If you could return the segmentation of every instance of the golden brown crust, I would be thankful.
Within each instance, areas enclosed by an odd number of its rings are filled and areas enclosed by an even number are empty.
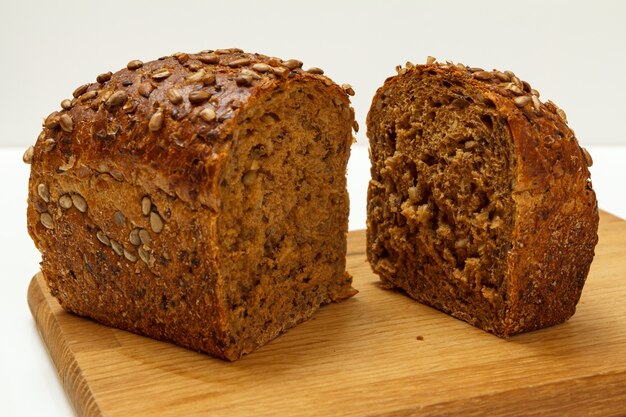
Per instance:
[[[303,71],[298,60],[287,61],[235,49],[181,53],[145,63],[135,60],[119,72],[99,74],[96,82],[77,87],[71,100],[63,100],[61,109],[48,116],[34,148],[24,159],[32,164],[29,188],[28,229],[43,258],[42,269],[52,292],[66,309],[110,325],[168,340],[230,360],[237,359],[244,353],[229,336],[226,314],[224,283],[218,272],[217,220],[222,209],[218,189],[224,162],[232,151],[238,116],[280,87],[293,83],[320,85],[333,100],[352,112],[346,92],[317,70]],[[342,289],[350,288],[351,277],[341,275]],[[340,299],[342,294],[329,294],[334,299]]]
[[[335,87],[337,99],[349,105],[347,95],[327,77],[302,70],[300,61],[284,61],[258,54],[244,53],[237,49],[227,49],[189,54],[181,53],[150,62],[130,61],[129,66],[103,79],[107,81],[82,85],[76,89],[69,108],[54,112],[46,118],[43,131],[36,144],[34,158],[49,167],[58,169],[65,164],[98,166],[98,172],[109,172],[117,178],[129,179],[142,185],[158,188],[169,194],[174,194],[186,202],[214,208],[216,202],[212,200],[215,175],[226,146],[231,139],[232,121],[237,113],[259,96],[287,80],[316,80]],[[52,140],[56,143],[51,152],[45,152],[44,142]],[[61,119],[67,120],[65,130]],[[210,115],[201,114],[207,108]]]
[[[477,88],[508,126],[513,144],[515,164],[512,192],[514,204],[514,224],[511,240],[512,246],[507,255],[505,280],[507,303],[503,321],[495,324],[490,330],[503,337],[564,322],[574,313],[592,260],[597,239],[598,215],[596,198],[591,186],[588,164],[592,163],[586,151],[580,147],[573,132],[567,125],[564,112],[551,102],[541,103],[538,92],[510,72],[488,71],[467,67],[461,64],[442,64],[431,62],[426,65],[413,65],[408,62],[406,68],[398,67],[398,75],[387,79],[374,97],[367,121],[370,140],[381,140],[375,133],[385,97],[402,80],[411,79],[416,84],[424,77],[434,77],[459,86]],[[390,278],[394,272],[383,263],[374,262],[373,267],[387,285],[395,286]],[[375,260],[373,237],[370,232],[368,236],[368,259]],[[368,205],[368,217],[373,216],[376,207]],[[476,325],[476,319],[456,315]]]

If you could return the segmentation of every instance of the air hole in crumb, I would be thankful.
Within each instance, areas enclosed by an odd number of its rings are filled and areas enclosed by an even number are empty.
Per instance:
[[[267,156],[266,146],[263,144],[258,144],[253,146],[250,150],[249,154],[250,158],[255,159],[259,159],[263,157]]]
[[[396,141],[397,135],[394,127],[393,127],[389,130],[388,131],[386,136],[385,136],[387,144],[391,149],[391,150],[395,152],[396,146]]]
[[[280,117],[276,114],[272,112],[267,113],[265,114],[270,117],[275,121],[276,121],[276,122],[280,120]]]
[[[455,98],[452,102],[452,106],[453,106],[458,109],[464,109],[468,107],[469,105],[469,103],[465,100],[461,98]]]
[[[480,116],[482,123],[490,130],[494,129],[493,128],[493,121],[491,117],[491,116],[486,115],[482,115]]]
[[[414,178],[416,179],[418,175],[417,170],[416,164],[412,161],[408,161],[407,166],[408,171],[410,175],[410,178]]]
[[[484,104],[488,107],[493,108],[497,107],[496,106],[492,99],[486,98],[484,100]]]
[[[410,120],[410,113],[406,112],[403,116],[397,123],[397,126],[399,129],[406,130],[410,129],[411,125]]]
[[[435,156],[428,154],[424,153],[421,157],[421,160],[426,164],[429,166],[430,166],[434,165],[437,161],[437,159]]]

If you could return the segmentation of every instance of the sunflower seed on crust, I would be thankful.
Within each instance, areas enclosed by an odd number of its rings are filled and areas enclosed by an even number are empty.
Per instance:
[[[47,212],[45,212],[40,214],[40,221],[43,226],[50,230],[54,229],[54,222],[52,216]]]
[[[154,232],[158,234],[159,233],[163,230],[164,226],[164,224],[163,220],[159,214],[155,212],[151,212],[150,215],[150,224],[151,228]]]
[[[103,231],[99,230],[98,230],[96,234],[96,236],[99,241],[106,246],[110,246],[110,240],[106,234]]]
[[[73,131],[73,121],[70,115],[66,113],[60,116],[59,120],[59,124],[61,127],[63,131],[68,132],[68,133]]]
[[[34,154],[34,148],[31,144],[26,150],[23,155],[23,162],[27,164],[31,164]]]
[[[67,194],[65,194],[59,197],[59,206],[64,209],[68,209],[72,207],[73,205],[73,203],[71,197]]]
[[[87,203],[85,199],[79,194],[73,194],[72,193],[71,198],[73,204],[80,212],[85,213],[87,210]]]
[[[155,132],[159,131],[161,128],[163,124],[164,116],[163,118],[163,114],[161,111],[157,111],[150,118],[148,126],[150,131]]]
[[[517,96],[519,97],[515,97],[513,101],[514,101],[515,105],[520,108],[525,106],[531,102],[531,98],[528,96]]]
[[[131,70],[135,70],[140,68],[143,66],[143,62],[139,60],[131,60],[127,65],[127,69]]]
[[[587,167],[591,167],[593,164],[593,160],[590,154],[587,150],[586,148],[582,147],[580,148],[584,157]]]

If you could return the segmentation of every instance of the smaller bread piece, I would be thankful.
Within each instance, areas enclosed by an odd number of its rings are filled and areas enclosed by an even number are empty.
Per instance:
[[[346,186],[346,168],[353,136],[354,114],[346,91],[316,69],[304,70],[300,61],[279,59],[229,48],[193,54],[179,53],[150,62],[130,61],[124,70],[100,74],[95,82],[81,86],[46,119],[39,139],[23,158],[31,164],[28,204],[28,229],[42,256],[42,271],[52,293],[66,310],[109,325],[177,344],[233,361],[270,341],[285,330],[309,318],[322,305],[355,295],[345,265],[349,204]]]
[[[398,67],[398,75],[388,78],[375,95],[367,119],[367,132],[370,142],[372,164],[367,207],[367,255],[372,268],[380,276],[383,286],[402,290],[415,299],[501,337],[505,337],[561,323],[573,315],[594,256],[599,218],[597,203],[588,168],[592,162],[588,152],[580,147],[573,131],[568,127],[565,113],[550,101],[542,103],[536,90],[509,71],[488,71],[459,64],[439,64],[430,58],[426,65]]]

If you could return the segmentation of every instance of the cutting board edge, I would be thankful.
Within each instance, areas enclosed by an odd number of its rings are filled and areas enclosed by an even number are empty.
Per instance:
[[[42,272],[37,272],[32,278],[27,291],[27,301],[39,334],[53,363],[62,386],[76,414],[85,417],[99,417],[103,415],[86,378],[83,373],[75,355],[72,351],[68,341],[63,335],[63,331],[46,297],[48,290]]]
[[[375,416],[450,415],[457,413],[470,416],[483,415],[487,412],[492,415],[518,415],[520,410],[528,411],[527,415],[560,415],[565,411],[577,415],[586,415],[590,413],[609,415],[622,415],[626,401],[626,367],[618,371],[608,370],[598,373],[585,373],[562,378],[556,381],[501,389],[462,398],[448,397],[447,401],[437,401],[418,404],[414,401],[401,402],[378,410],[369,410],[369,415]],[[67,322],[57,301],[51,296],[43,275],[39,271],[30,282],[27,295],[29,306],[39,333],[59,376],[61,383],[76,414],[80,416],[96,417],[107,414],[107,397],[90,387],[88,378],[81,367],[80,347],[76,347],[66,327]],[[608,223],[619,222],[620,230],[626,231],[626,222],[612,215],[601,212],[605,230]],[[364,230],[350,232],[348,239],[362,241]],[[364,256],[364,250],[353,251],[350,256]],[[343,409],[345,415],[355,415],[355,410]],[[618,241],[623,242],[622,231]]]
[[[522,409],[527,416],[552,414],[557,415],[565,411],[578,415],[585,415],[589,412],[600,413],[612,413],[626,402],[626,371],[601,374],[585,375],[575,378],[568,378],[543,384],[502,390],[469,398],[463,397],[453,401],[425,404],[406,404],[394,410],[382,410],[370,416],[385,417],[445,415],[457,415],[461,413],[468,417],[485,415],[516,416]],[[63,335],[62,327],[51,308],[46,284],[42,274],[39,272],[33,276],[28,289],[28,303],[43,341],[57,371],[61,383],[76,414],[82,417],[100,417],[104,415],[84,375],[68,341]],[[578,391],[573,386],[585,384],[585,396],[571,397]],[[519,402],[519,398],[528,398],[523,404]],[[608,387],[614,388],[607,397]],[[567,401],[567,409],[562,408]]]
[[[623,416],[621,410],[626,402],[626,372],[621,371],[595,375],[589,375],[573,378],[567,378],[542,384],[503,390],[467,398],[466,397],[451,401],[429,404],[419,407],[408,405],[395,411],[375,414],[374,417],[437,416],[448,416],[481,417],[487,415],[503,417],[515,417],[522,414],[529,417],[568,415],[573,417],[578,416],[600,415],[609,416]],[[580,395],[582,390],[571,387],[584,385],[584,395]],[[607,387],[615,387],[612,391]]]

